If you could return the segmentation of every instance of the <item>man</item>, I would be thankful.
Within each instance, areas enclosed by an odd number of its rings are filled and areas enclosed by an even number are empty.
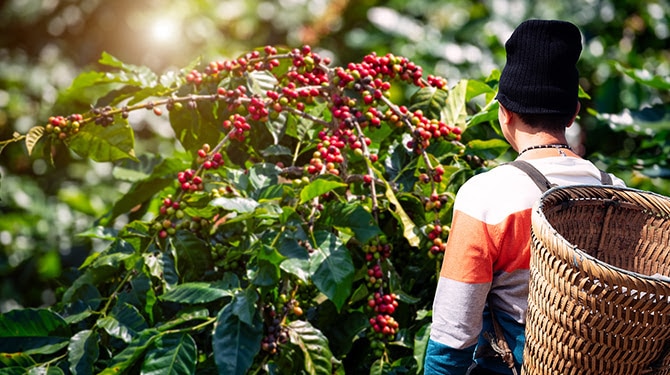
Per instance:
[[[524,331],[526,319],[529,273],[531,209],[542,193],[532,178],[514,165],[503,165],[472,178],[463,185],[456,196],[452,226],[435,296],[431,334],[425,361],[425,374],[507,374],[520,373],[525,340]],[[580,108],[578,100],[578,72],[576,66],[581,50],[581,33],[575,25],[564,21],[530,20],[519,25],[506,43],[507,61],[500,78],[498,95],[500,124],[505,138],[519,154],[518,159],[528,162],[542,173],[552,185],[601,184],[601,174],[597,167],[575,153],[567,143],[565,131],[573,122]],[[490,340],[503,337],[513,356],[513,369],[498,357],[491,356]],[[613,185],[625,185],[616,176]]]

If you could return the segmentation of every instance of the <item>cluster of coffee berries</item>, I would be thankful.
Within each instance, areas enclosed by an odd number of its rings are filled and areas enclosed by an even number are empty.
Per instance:
[[[434,190],[429,197],[424,197],[424,207],[426,211],[435,210],[440,210],[447,201],[449,197],[445,194],[439,194]]]
[[[410,121],[414,127],[412,134],[412,140],[407,142],[407,147],[413,150],[417,153],[420,153],[427,149],[430,144],[430,139],[438,139],[442,138],[448,140],[460,140],[461,134],[460,128],[446,124],[435,119],[430,119],[424,116],[421,110],[413,111]]]
[[[181,189],[185,192],[189,192],[202,191],[204,188],[202,177],[196,174],[196,171],[192,169],[188,169],[183,171],[179,172],[177,177],[180,184]]]
[[[95,118],[94,122],[98,125],[105,127],[112,125],[114,122],[114,109],[110,106],[106,106],[101,108],[93,108],[91,111]]]
[[[384,275],[380,263],[375,263],[372,267],[368,268],[367,275],[368,273],[368,279],[367,284],[369,288],[374,289],[378,289],[382,287],[383,279]],[[370,301],[374,301],[371,298]]]
[[[337,166],[344,161],[344,157],[340,151],[347,145],[336,135],[331,135],[325,130],[318,133],[321,141],[317,145],[317,149],[313,154],[306,171],[310,174],[314,174],[321,173],[324,169],[327,172],[338,176],[340,172]],[[324,160],[326,164],[324,166]]]
[[[234,271],[244,269],[246,263],[243,252],[237,247],[226,246],[222,244],[218,243],[211,248],[211,255],[215,265],[219,269],[223,271]]]
[[[204,144],[197,152],[197,162],[202,165],[205,170],[214,170],[224,165],[223,155],[219,152],[209,153],[211,152],[211,148],[209,144]]]
[[[439,165],[432,169],[430,173],[421,173],[418,177],[419,181],[425,184],[427,184],[431,182],[431,180],[437,183],[438,183],[442,182],[445,171],[444,167],[440,165]]]
[[[367,262],[372,262],[377,260],[381,260],[385,259],[389,257],[392,249],[392,244],[388,243],[385,237],[382,237],[371,240],[371,242],[367,244],[363,245],[363,250],[365,254],[365,258]]]
[[[276,48],[267,45],[263,50],[263,54],[259,51],[252,51],[248,52],[244,55],[232,60],[218,61],[212,61],[204,67],[203,71],[193,70],[186,74],[186,78],[187,82],[197,85],[207,82],[222,79],[231,76],[241,76],[244,72],[269,70],[269,71],[280,65],[279,61],[275,56],[277,52]]]
[[[230,131],[230,138],[242,142],[246,139],[246,135],[251,128],[244,116],[238,114],[234,114],[228,119],[223,122],[223,128]]]
[[[289,81],[294,82],[302,86],[319,86],[329,81],[326,69],[320,69],[321,65],[327,66],[331,62],[329,58],[323,58],[313,51],[310,46],[306,45],[299,49],[293,49],[289,54],[292,60],[292,65],[293,69],[288,72],[287,77]]]
[[[62,116],[53,116],[48,119],[48,123],[45,127],[45,132],[48,134],[54,134],[58,139],[62,140],[66,139],[69,135],[78,133],[80,129],[81,123],[84,117],[80,114],[73,114],[66,117]]]
[[[264,335],[261,342],[261,349],[268,354],[273,355],[278,353],[280,345],[285,343],[289,340],[287,329],[282,326],[280,317],[273,304],[266,304],[263,308],[264,331]]]
[[[446,248],[446,244],[445,239],[447,235],[447,231],[442,225],[438,224],[430,224],[426,226],[427,237],[430,241],[430,249],[429,256],[442,256]]]

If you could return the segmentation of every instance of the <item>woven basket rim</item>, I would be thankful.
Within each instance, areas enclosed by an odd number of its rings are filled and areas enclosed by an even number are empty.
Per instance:
[[[569,185],[567,186],[558,186],[547,190],[535,204],[533,210],[532,215],[543,222],[543,225],[547,225],[555,237],[567,248],[574,252],[572,263],[577,265],[577,260],[574,256],[579,256],[581,261],[586,260],[592,262],[598,266],[622,273],[631,277],[642,279],[654,283],[659,283],[670,288],[670,281],[667,275],[660,277],[656,277],[636,272],[619,267],[603,261],[587,253],[576,245],[567,240],[563,235],[556,230],[546,217],[544,213],[545,205],[550,198],[564,193],[569,194],[572,192],[591,191],[598,190],[602,192],[608,192],[613,193],[615,197],[620,198],[630,195],[636,195],[655,202],[661,205],[667,205],[668,212],[659,211],[656,206],[651,206],[643,207],[637,202],[633,202],[625,200],[626,203],[638,206],[643,211],[649,212],[649,216],[654,216],[664,218],[670,220],[670,197],[644,190],[627,187],[607,185]],[[612,198],[596,197],[591,196],[587,198],[562,200],[561,202],[571,201],[572,202],[591,202],[599,200],[612,200]]]

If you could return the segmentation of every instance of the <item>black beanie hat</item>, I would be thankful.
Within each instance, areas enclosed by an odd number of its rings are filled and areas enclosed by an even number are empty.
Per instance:
[[[577,108],[579,75],[576,65],[582,48],[580,30],[570,22],[547,20],[528,20],[519,25],[506,43],[507,61],[500,78],[499,91],[496,98],[504,107],[513,112],[525,114],[574,114]]]

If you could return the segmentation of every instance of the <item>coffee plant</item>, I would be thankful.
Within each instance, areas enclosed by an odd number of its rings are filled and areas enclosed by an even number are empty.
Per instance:
[[[424,74],[423,68],[402,56],[369,54],[359,61],[338,66],[309,47],[280,50],[268,45],[234,59],[203,64],[196,62],[180,71],[158,75],[144,67],[127,64],[103,53],[100,71],[83,72],[61,96],[60,107],[69,110],[0,145],[22,141],[31,155],[49,160],[60,151],[98,162],[112,162],[131,186],[85,235],[107,244],[90,255],[78,269],[76,277],[64,281],[53,307],[17,309],[0,315],[0,365],[3,374],[43,373],[260,374],[420,373],[430,328],[430,311],[456,190],[466,179],[509,150],[496,128],[495,75],[485,81],[462,81],[450,86],[445,79]],[[161,118],[181,147],[171,155],[137,154],[131,114],[142,111]]]

